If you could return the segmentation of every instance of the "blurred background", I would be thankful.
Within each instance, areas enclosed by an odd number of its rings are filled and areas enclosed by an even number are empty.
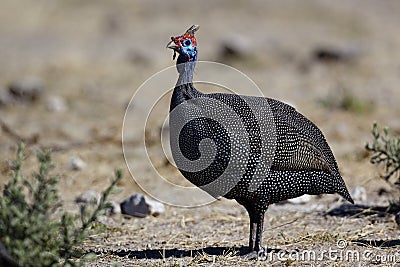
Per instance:
[[[256,82],[266,96],[289,102],[318,125],[325,134],[337,158],[339,166],[349,188],[362,184],[371,190],[376,189],[377,170],[369,164],[364,144],[371,139],[370,130],[374,120],[400,133],[400,34],[400,2],[395,0],[313,1],[286,0],[282,1],[173,1],[77,0],[56,1],[1,0],[0,7],[0,129],[1,189],[7,177],[8,167],[6,160],[14,157],[17,142],[22,139],[28,144],[27,169],[35,162],[33,155],[35,148],[52,148],[57,170],[62,175],[61,186],[64,201],[72,200],[81,192],[88,189],[100,190],[105,187],[114,168],[121,167],[126,169],[121,146],[121,130],[125,108],[136,89],[150,76],[166,67],[173,65],[172,52],[165,47],[171,36],[180,34],[193,24],[199,24],[201,28],[197,34],[199,49],[199,60],[217,61],[231,65],[243,72]],[[139,189],[126,170],[122,185],[126,196]],[[141,140],[127,139],[133,144]]]

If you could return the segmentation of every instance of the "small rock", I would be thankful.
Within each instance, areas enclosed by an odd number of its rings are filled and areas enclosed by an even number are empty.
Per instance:
[[[85,192],[75,200],[77,204],[78,203],[89,204],[94,204],[98,205],[100,203],[101,197],[100,193],[96,192],[98,191],[91,190],[89,190]]]
[[[219,57],[223,60],[235,59],[244,58],[250,55],[251,51],[253,50],[251,46],[251,43],[246,39],[239,35],[232,35],[221,41],[220,48],[220,53]]]
[[[75,171],[81,170],[86,167],[86,163],[81,159],[78,157],[73,157],[69,160],[68,165],[68,169],[71,170],[77,170]]]
[[[109,208],[107,208],[106,213],[107,215],[120,214],[121,214],[121,205],[118,203],[114,201],[107,201],[107,206],[108,204]]]
[[[149,215],[157,216],[165,212],[165,208],[163,204],[157,201],[151,199],[141,194],[137,193],[132,195],[121,203],[121,210],[122,214],[130,215],[135,217],[139,217],[143,218]]]
[[[395,216],[395,222],[398,223],[396,224],[400,226],[400,212],[398,212]]]
[[[322,46],[320,47],[316,47],[312,52],[312,58],[314,61],[318,61],[324,63],[331,63],[348,62],[352,61],[357,58],[360,54],[361,53],[359,48],[355,46],[343,47],[336,47]]]
[[[156,217],[165,212],[165,208],[163,203],[157,201],[149,198],[148,197],[144,197],[146,198],[146,202],[149,206],[151,215]]]
[[[58,96],[50,96],[46,101],[46,107],[48,111],[55,112],[63,112],[67,110],[67,106],[65,100],[62,98]]]
[[[11,95],[7,92],[5,90],[1,90],[0,88],[0,107],[3,107],[8,106],[14,103],[15,101]]]
[[[8,91],[9,93],[15,100],[27,102],[32,102],[38,99],[42,94],[44,90],[44,84],[42,80],[36,77],[27,77],[22,79],[11,82],[8,87]]]
[[[367,192],[365,188],[361,186],[357,186],[351,190],[350,194],[353,199],[356,203],[366,203],[367,201]]]
[[[310,201],[311,200],[311,196],[306,194],[295,198],[289,199],[288,198],[288,202],[292,203],[293,204],[304,204]]]
[[[146,200],[144,196],[140,194],[135,194],[130,197],[122,202],[121,205],[121,210],[122,214],[126,214],[137,217],[141,217],[142,218],[147,216],[150,212],[149,206],[146,204]]]

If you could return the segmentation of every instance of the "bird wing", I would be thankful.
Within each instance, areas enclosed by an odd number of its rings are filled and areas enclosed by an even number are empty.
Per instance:
[[[331,173],[337,172],[337,165],[332,152],[323,134],[317,126],[298,112],[292,107],[284,103],[270,98],[269,101],[274,117],[276,127],[277,143],[274,160],[272,165],[272,169],[281,170],[322,170]]]
[[[251,121],[257,118],[249,118],[247,113],[242,111],[246,106],[246,102],[251,102],[252,98],[255,103],[263,101],[268,101],[270,110],[266,112],[265,116],[269,116],[271,111],[274,118],[276,137],[276,146],[273,161],[271,168],[277,170],[319,170],[326,171],[330,173],[338,173],[337,165],[332,152],[323,134],[317,126],[297,111],[291,106],[277,100],[261,97],[255,97],[249,98],[246,96],[241,96],[230,94],[223,94],[218,93],[214,94],[209,94],[198,96],[200,97],[207,96],[221,101],[230,106],[236,111],[244,114],[239,114],[243,119],[245,125],[251,126],[255,123]],[[268,117],[264,123],[269,124]],[[261,120],[256,123],[263,123]]]

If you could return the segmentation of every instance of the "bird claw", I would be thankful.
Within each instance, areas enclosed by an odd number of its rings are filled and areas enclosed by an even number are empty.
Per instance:
[[[244,255],[240,256],[241,259],[246,260],[261,260],[261,261],[265,260],[264,250],[259,250],[261,251],[252,251]]]
[[[266,250],[262,249],[259,251],[252,251],[239,257],[243,260],[255,260],[262,261],[266,260]]]
[[[240,257],[241,259],[246,260],[254,260],[258,258],[258,252],[256,251],[252,251],[248,253],[241,256]]]

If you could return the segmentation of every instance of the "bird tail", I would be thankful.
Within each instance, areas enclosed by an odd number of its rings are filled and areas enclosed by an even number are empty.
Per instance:
[[[336,179],[338,184],[338,188],[336,190],[337,193],[345,199],[351,203],[354,204],[354,201],[349,193],[345,183],[343,179],[339,173],[338,172],[335,176]]]

